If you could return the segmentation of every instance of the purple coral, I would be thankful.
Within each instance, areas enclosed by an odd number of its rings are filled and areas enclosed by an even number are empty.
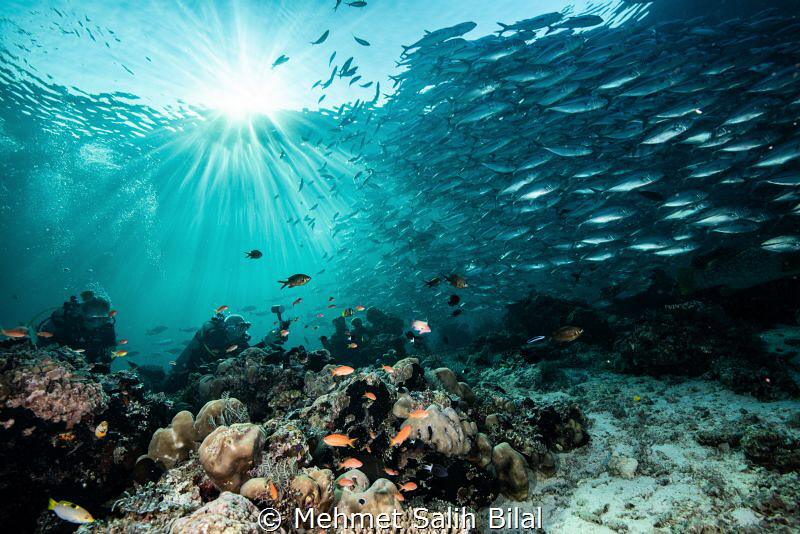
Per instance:
[[[70,365],[47,359],[35,364],[22,365],[12,371],[6,376],[9,393],[6,398],[6,406],[11,408],[20,407],[30,409],[38,418],[52,422],[64,422],[68,430],[89,415],[106,409],[108,398],[99,384],[85,382],[75,375]]]

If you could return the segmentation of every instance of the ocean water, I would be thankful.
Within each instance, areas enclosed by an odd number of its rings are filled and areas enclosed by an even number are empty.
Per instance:
[[[93,381],[123,371],[144,380],[149,395],[164,390],[163,377],[183,370],[219,377],[218,361],[237,358],[247,346],[232,335],[197,362],[186,351],[208,320],[240,315],[249,323],[247,343],[284,355],[292,347],[330,351],[330,363],[369,373],[404,356],[416,357],[426,371],[447,367],[478,392],[479,402],[462,413],[484,433],[490,393],[547,404],[569,398],[589,417],[584,427],[594,446],[575,438],[560,463],[566,494],[541,477],[520,500],[505,485],[495,506],[544,507],[546,532],[705,532],[789,532],[798,527],[796,506],[770,507],[738,486],[771,487],[790,503],[797,470],[800,315],[800,23],[793,2],[526,2],[322,1],[96,2],[8,0],[0,5],[0,316],[5,351],[85,347],[47,319],[72,297],[88,290],[109,304],[101,310],[116,342],[102,344]],[[63,480],[39,481],[22,492],[31,499],[21,531],[68,531],[77,527],[46,511],[48,495],[86,505],[93,478],[83,472],[83,487],[67,490]],[[152,429],[165,426],[180,408],[194,412],[217,395],[169,389],[151,402],[165,410],[107,455],[145,454]],[[694,479],[673,480],[675,507],[687,506],[696,489],[705,520],[639,497],[659,494],[667,469],[686,472],[722,470],[717,494]],[[727,421],[740,438],[695,439],[690,446],[655,430],[705,409],[704,418]],[[93,511],[106,532],[120,519],[107,504],[133,488],[133,457]],[[28,445],[10,428],[23,414],[3,389],[7,438],[2,461],[18,464]],[[440,472],[414,506],[457,502],[435,492],[461,469],[438,458],[428,472]],[[752,451],[758,423],[780,434],[760,457]],[[8,362],[0,385],[8,390],[37,383],[29,370],[14,382]],[[605,503],[579,482],[578,475],[624,497]],[[52,420],[41,429],[58,443],[73,428]],[[246,401],[253,423],[291,415],[262,405],[260,420]],[[101,419],[99,410],[84,423],[88,440]],[[618,466],[638,458],[640,480]],[[310,389],[306,380],[306,408],[327,391]],[[215,391],[244,399],[249,393],[227,385]],[[743,409],[742,420],[726,420],[726,405]],[[748,461],[759,479],[734,477]],[[659,453],[672,464],[654,468]],[[686,435],[709,429],[683,427]]]

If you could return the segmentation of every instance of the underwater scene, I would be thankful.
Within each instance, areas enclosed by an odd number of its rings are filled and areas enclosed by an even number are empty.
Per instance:
[[[307,533],[787,534],[800,532],[800,9],[798,0],[174,0],[3,0],[0,14],[0,531],[12,533],[220,534]]]

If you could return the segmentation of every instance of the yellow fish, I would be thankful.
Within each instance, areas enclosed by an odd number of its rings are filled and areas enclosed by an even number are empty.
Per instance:
[[[635,395],[634,397],[633,395],[633,401],[637,402],[641,400],[641,397],[639,395]]]
[[[96,437],[100,439],[105,437],[107,433],[108,429],[109,426],[108,421],[103,421],[98,424],[98,425],[95,430],[95,433]]]
[[[123,357],[127,355],[128,353],[128,351],[124,350],[119,350],[117,351],[113,351],[112,353],[113,357]]]
[[[49,500],[48,510],[53,510],[58,517],[71,523],[79,524],[95,522],[92,515],[82,507],[65,500],[59,501],[58,502],[51,498]]]

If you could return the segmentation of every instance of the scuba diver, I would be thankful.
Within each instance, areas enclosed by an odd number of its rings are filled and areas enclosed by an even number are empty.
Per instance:
[[[288,339],[289,328],[292,321],[289,319],[285,320],[282,318],[282,314],[286,309],[281,305],[273,305],[270,310],[277,315],[278,328],[272,330],[265,336],[263,340],[255,345],[258,348],[264,348],[281,349]]]
[[[164,385],[164,391],[168,393],[175,393],[187,385],[189,374],[197,371],[202,365],[216,362],[230,353],[239,352],[249,347],[248,342],[251,336],[246,332],[251,325],[240,315],[230,315],[226,317],[219,313],[205,322],[181,353],[176,362]]]
[[[54,344],[68,347],[74,350],[82,350],[88,362],[110,366],[112,349],[117,345],[115,327],[115,320],[111,312],[109,299],[97,296],[91,291],[85,291],[80,294],[81,302],[74,296],[60,308],[56,309],[50,316],[39,324],[37,332],[50,332],[51,337],[39,337],[36,345],[43,346]]]

